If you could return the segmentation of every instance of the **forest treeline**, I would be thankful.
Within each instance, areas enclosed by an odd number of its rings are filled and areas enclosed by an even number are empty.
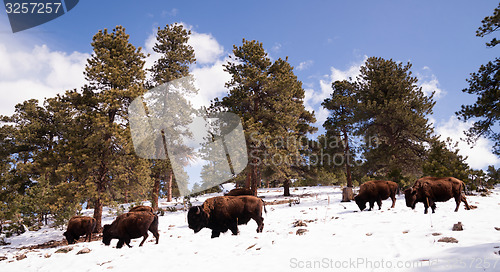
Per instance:
[[[424,94],[411,70],[412,65],[378,57],[369,57],[361,67],[360,77],[331,83],[331,95],[321,103],[330,113],[323,127],[325,132],[316,137],[315,114],[304,107],[305,92],[287,57],[271,60],[262,43],[243,39],[241,44],[233,46],[231,58],[224,65],[224,70],[232,76],[226,84],[227,92],[224,97],[214,97],[206,112],[231,112],[240,116],[246,139],[249,161],[247,167],[230,181],[253,190],[263,186],[284,186],[285,196],[290,194],[289,186],[322,185],[341,185],[352,187],[373,179],[385,179],[397,182],[402,189],[423,176],[453,176],[464,181],[470,190],[497,183],[500,179],[500,172],[491,165],[486,171],[471,169],[453,141],[439,138],[429,121],[435,102],[432,95]],[[141,47],[133,46],[123,26],[97,31],[92,40],[93,52],[87,61],[84,72],[86,84],[43,101],[30,100],[17,104],[13,116],[1,116],[0,137],[0,220],[20,222],[35,228],[47,223],[49,218],[60,225],[84,208],[92,208],[100,229],[103,206],[150,200],[153,207],[158,208],[158,198],[180,197],[170,160],[144,159],[135,154],[131,136],[127,109],[132,101],[152,88],[189,75],[191,66],[196,62],[195,52],[188,43],[191,32],[179,23],[158,28],[154,50],[160,56],[151,67],[145,67],[146,56]],[[470,86],[462,91],[478,96],[477,103],[464,106],[457,114],[460,119],[476,121],[466,135],[472,143],[480,136],[490,137],[495,144],[495,152],[499,155],[500,137],[492,131],[498,118],[500,63],[498,58],[482,67],[467,80]],[[493,15],[485,18],[476,35],[482,37],[497,31],[500,20],[498,7]],[[493,47],[499,42],[494,38],[486,46]]]

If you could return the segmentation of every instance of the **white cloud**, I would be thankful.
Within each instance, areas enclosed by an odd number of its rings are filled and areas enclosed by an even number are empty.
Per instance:
[[[464,131],[472,126],[472,122],[463,122],[459,120],[454,116],[451,116],[448,120],[437,125],[435,129],[441,140],[446,140],[449,136],[454,142],[458,142],[459,155],[468,157],[466,161],[473,169],[484,169],[490,165],[496,165],[500,164],[500,159],[491,152],[493,144],[487,139],[481,137],[473,147],[469,145],[464,141],[460,139],[465,137]]]
[[[282,46],[282,45],[283,44],[279,43],[276,42],[272,48],[271,50],[276,53],[280,51]]]
[[[433,71],[427,66],[422,67],[422,72],[416,74],[420,84],[419,87],[421,87],[423,92],[426,96],[430,96],[434,91],[434,99],[438,99],[445,95],[446,93],[442,88],[441,90],[440,86],[439,82],[437,78],[431,71]]]
[[[218,43],[216,39],[210,34],[204,33],[199,33],[193,30],[191,26],[181,22],[179,24],[183,25],[185,29],[191,30],[191,34],[188,41],[188,45],[192,46],[195,52],[196,64],[199,65],[206,65],[215,64],[224,54],[224,47]],[[145,42],[145,52],[150,54],[146,61],[146,68],[152,67],[155,61],[159,59],[160,55],[152,50],[156,42],[156,37],[157,29],[154,29],[152,33],[148,37]]]
[[[223,64],[227,62],[227,59],[220,59],[215,62],[212,66],[198,66],[193,68],[192,73],[196,79],[195,84],[198,89],[198,94],[191,101],[194,107],[198,108],[202,106],[209,106],[211,101],[216,97],[220,97],[226,94],[227,90],[224,86],[226,82],[230,81],[231,75],[223,70]]]
[[[308,61],[301,62],[296,68],[296,70],[300,71],[305,70],[312,66],[314,62],[311,60],[306,60]]]
[[[188,44],[192,46],[195,51],[195,56],[198,64],[213,64],[219,60],[224,54],[224,49],[211,34],[201,33],[196,32],[191,30],[192,34],[188,42]]]
[[[32,48],[27,48],[23,46],[17,46],[15,41],[11,40],[5,40],[0,43],[0,87],[0,93],[2,97],[0,101],[0,114],[5,115],[11,115],[14,111],[15,105],[29,99],[37,99],[41,102],[46,98],[54,97],[59,93],[64,93],[66,90],[81,87],[85,82],[83,73],[86,62],[86,59],[91,55],[84,53],[74,52],[70,54],[52,50],[46,45],[36,45]]]

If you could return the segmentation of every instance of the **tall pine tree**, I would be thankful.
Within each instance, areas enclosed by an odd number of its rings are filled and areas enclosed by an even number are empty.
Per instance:
[[[249,161],[247,169],[247,176],[246,187],[250,187],[255,194],[261,181],[262,171],[266,168],[267,172],[271,173],[269,178],[282,181],[285,188],[285,195],[289,195],[290,180],[294,177],[300,168],[301,148],[304,140],[303,136],[316,130],[309,125],[315,121],[314,115],[306,110],[303,105],[304,93],[301,83],[293,73],[293,67],[285,60],[279,59],[274,62],[270,60],[261,42],[244,40],[241,46],[234,46],[233,52],[235,59],[224,65],[226,71],[230,73],[233,79],[225,85],[229,88],[229,94],[220,100],[215,99],[211,109],[222,111],[226,110],[238,114],[242,120],[248,147]]]

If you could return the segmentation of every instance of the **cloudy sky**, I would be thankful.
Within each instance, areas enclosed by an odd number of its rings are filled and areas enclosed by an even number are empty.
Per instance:
[[[492,143],[482,138],[473,149],[460,139],[470,124],[458,121],[454,113],[460,109],[460,105],[473,103],[475,98],[461,92],[467,85],[466,79],[482,65],[498,56],[497,51],[485,47],[486,39],[475,37],[475,32],[483,18],[491,14],[498,3],[494,1],[391,1],[387,0],[373,1],[219,1],[92,1],[81,1],[74,9],[59,18],[37,27],[13,34],[5,10],[0,13],[0,114],[7,115],[12,114],[17,103],[33,98],[41,100],[85,84],[82,72],[92,49],[90,45],[93,35],[101,29],[123,25],[130,36],[131,42],[151,54],[146,65],[151,65],[156,58],[151,49],[155,41],[155,28],[178,22],[192,30],[190,43],[195,49],[197,63],[192,68],[200,89],[200,95],[193,102],[197,105],[207,104],[212,99],[225,93],[224,84],[231,78],[221,69],[234,45],[240,45],[243,39],[260,41],[272,59],[288,57],[306,92],[305,102],[308,109],[314,110],[318,121],[315,126],[320,127],[329,113],[319,105],[331,92],[331,82],[340,79],[355,78],[367,57],[375,56],[413,64],[412,73],[419,78],[419,84],[426,93],[435,92],[436,106],[430,120],[434,123],[436,133],[460,142],[461,153],[469,157],[467,162],[474,168],[484,168],[490,165],[500,166],[500,160],[490,152]]]

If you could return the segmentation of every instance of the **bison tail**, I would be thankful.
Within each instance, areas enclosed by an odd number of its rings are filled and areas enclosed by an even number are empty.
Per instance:
[[[267,212],[265,202],[262,198],[261,200],[263,204],[264,211],[267,215]]]

